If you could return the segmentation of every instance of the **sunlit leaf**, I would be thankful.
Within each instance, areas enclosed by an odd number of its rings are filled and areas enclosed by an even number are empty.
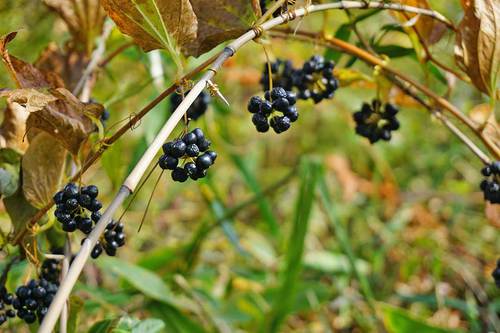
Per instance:
[[[496,0],[463,0],[462,4],[464,11],[464,17],[459,26],[456,36],[455,56],[459,66],[466,72],[471,79],[473,83],[479,90],[492,96],[496,95],[498,77],[500,70],[500,2]]]
[[[238,36],[248,29],[251,21],[254,17],[252,2],[247,0],[221,0],[217,1],[203,0],[143,0],[139,1],[129,0],[103,0],[101,4],[123,33],[130,35],[145,51],[161,48],[172,50],[177,44],[185,55],[199,56],[222,42]]]

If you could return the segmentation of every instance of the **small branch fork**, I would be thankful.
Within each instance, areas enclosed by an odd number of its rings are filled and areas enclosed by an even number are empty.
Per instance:
[[[356,9],[377,8],[403,11],[430,16],[444,23],[449,27],[453,28],[452,24],[442,15],[431,10],[393,3],[377,2],[341,1],[341,2],[313,5],[298,9],[265,22],[256,29],[252,29],[241,36],[228,45],[216,58],[209,69],[193,87],[164,125],[158,134],[122,185],[118,193],[105,211],[93,230],[83,243],[58,291],[49,308],[48,312],[39,328],[38,333],[50,333],[54,328],[62,310],[94,246],[117,210],[123,202],[135,189],[146,170],[164,143],[181,120],[189,107],[206,86],[208,81],[212,79],[224,62],[243,46],[257,37],[259,30],[267,31],[274,27],[297,17],[301,17],[309,13],[333,9]],[[143,109],[142,117],[165,97],[174,90],[169,88],[151,103]],[[112,138],[119,138],[128,128],[124,128],[122,132],[117,132]],[[92,162],[85,162],[89,167],[103,152],[92,155],[96,156]],[[111,144],[109,139],[105,144]],[[157,101],[152,107],[148,106]]]

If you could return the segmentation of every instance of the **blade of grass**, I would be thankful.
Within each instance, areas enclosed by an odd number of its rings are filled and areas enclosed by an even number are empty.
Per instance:
[[[272,206],[265,196],[263,194],[261,187],[258,182],[257,179],[249,168],[246,162],[239,155],[232,154],[231,158],[243,177],[247,185],[255,194],[257,199],[257,203],[262,216],[266,222],[268,226],[269,230],[273,236],[277,236],[279,232],[279,226],[271,208]]]
[[[302,268],[302,262],[305,238],[307,233],[310,214],[312,209],[315,189],[319,172],[319,168],[318,164],[312,161],[303,161],[300,167],[300,176],[301,182],[299,195],[296,202],[295,216],[291,233],[288,242],[287,251],[285,261],[285,267],[281,275],[281,285],[276,295],[269,315],[267,320],[264,324],[260,332],[278,332],[280,326],[288,314],[292,305],[295,300],[295,294],[294,289],[298,278]]]
[[[318,182],[320,202],[321,202],[321,207],[333,228],[342,250],[347,257],[351,272],[360,284],[361,291],[372,313],[372,318],[370,318],[370,325],[377,325],[376,319],[376,311],[374,295],[366,276],[359,272],[356,262],[357,259],[354,253],[349,237],[348,233],[341,221],[341,219],[332,201],[324,175],[322,175]]]

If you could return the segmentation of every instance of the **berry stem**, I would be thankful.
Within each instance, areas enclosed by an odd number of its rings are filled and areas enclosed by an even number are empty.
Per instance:
[[[117,210],[128,196],[132,193],[158,151],[182,118],[184,114],[197,97],[207,85],[207,81],[212,79],[223,64],[229,58],[239,49],[257,36],[257,31],[249,30],[226,47],[213,63],[211,67],[195,85],[170,117],[122,185],[118,193],[97,223],[93,230],[83,243],[71,266],[65,279],[61,284],[52,302],[46,315],[39,328],[38,333],[49,333],[53,331],[62,309],[72,290],[94,246]],[[366,3],[355,1],[341,1],[341,2],[313,5],[297,9],[287,15],[282,15],[265,22],[260,26],[264,32],[276,26],[309,13],[333,9],[360,8],[358,9],[375,8],[390,9],[400,11],[405,11],[430,16],[444,23],[449,27],[454,27],[445,17],[434,11],[395,3],[375,2]],[[167,95],[175,90],[174,87],[170,93],[161,95]]]

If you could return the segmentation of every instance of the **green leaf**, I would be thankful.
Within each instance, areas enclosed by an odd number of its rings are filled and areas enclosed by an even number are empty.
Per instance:
[[[116,319],[106,319],[108,320],[103,320],[96,323],[88,330],[88,333],[109,333],[112,328],[115,324],[116,323]]]
[[[24,196],[23,192],[19,186],[17,193],[7,198],[4,198],[3,201],[4,205],[14,227],[14,232],[16,233],[23,228],[26,224],[38,210],[29,203]]]
[[[232,153],[232,158],[234,162],[244,179],[246,183],[252,191],[256,194],[258,206],[263,218],[264,218],[270,231],[274,236],[278,235],[279,226],[277,221],[273,213],[271,204],[262,193],[262,190],[256,178],[249,168],[246,161],[239,156]]]
[[[294,302],[295,288],[299,274],[302,268],[302,260],[304,249],[304,243],[308,228],[309,220],[313,204],[316,185],[319,172],[319,165],[312,161],[303,161],[300,167],[300,179],[302,179],[299,195],[296,202],[296,208],[292,231],[289,237],[285,262],[285,267],[281,275],[281,285],[273,305],[263,332],[278,332],[280,325],[288,314]]]
[[[165,331],[171,333],[190,333],[194,332],[199,333],[203,333],[207,331],[204,328],[176,308],[165,304],[159,303],[155,303],[151,305],[150,310],[156,317],[162,318],[166,326]]]
[[[83,300],[79,297],[75,296],[70,296],[69,307],[70,310],[69,315],[67,327],[67,332],[70,333],[77,333],[78,331],[78,326],[79,314],[84,304]]]
[[[165,326],[164,322],[163,321],[159,319],[155,319],[151,318],[151,319],[142,320],[134,326],[132,328],[132,333],[156,333],[162,330]]]
[[[98,262],[100,267],[105,270],[109,270],[115,273],[121,277],[142,293],[151,298],[168,304],[175,305],[177,303],[171,291],[158,275],[146,269],[119,259],[107,257],[108,258],[103,258]]]
[[[21,160],[22,155],[20,153],[13,149],[9,148],[1,148],[0,151],[0,163],[15,164],[19,164]]]
[[[464,332],[461,330],[454,330],[441,328],[429,325],[422,320],[414,317],[406,310],[384,303],[378,303],[378,307],[382,313],[382,318],[385,326],[389,333],[412,333],[416,332],[435,333],[455,333]]]
[[[10,164],[0,164],[0,197],[9,197],[13,195],[17,190],[19,186],[19,166],[15,166]]]
[[[396,45],[372,45],[373,48],[377,53],[386,55],[390,57],[390,58],[394,58],[403,57],[415,54],[415,50],[413,48],[409,48],[403,47]]]

